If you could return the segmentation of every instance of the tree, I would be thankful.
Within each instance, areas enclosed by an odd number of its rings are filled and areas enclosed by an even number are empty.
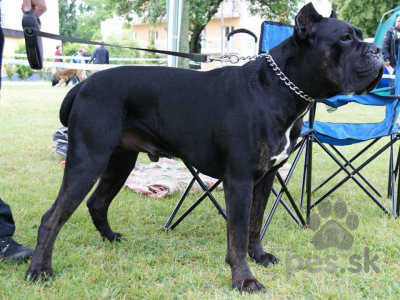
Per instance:
[[[111,44],[118,45],[126,47],[131,47],[136,48],[140,46],[136,42],[132,37],[132,33],[129,30],[125,29],[118,34],[113,34],[108,37],[107,42]],[[139,50],[135,50],[123,48],[115,47],[108,48],[110,57],[125,58],[136,58],[140,57]],[[110,64],[132,64],[132,61],[110,61]]]
[[[143,54],[143,58],[153,59],[157,59],[162,58],[162,56],[156,53],[152,52],[146,52]],[[149,49],[156,50],[155,41],[154,31],[152,31],[149,43],[147,49]],[[146,64],[159,64],[159,62],[157,61],[145,61]]]
[[[77,13],[76,4],[76,0],[59,0],[59,14],[60,34],[63,35],[74,37],[76,37],[77,25],[77,20],[76,11]]]
[[[112,18],[114,11],[114,6],[109,2],[101,0],[59,0],[60,13],[59,14],[60,34],[85,39],[93,39],[100,36],[100,26],[101,22],[108,18]]]
[[[268,20],[276,20],[280,22],[291,24],[299,10],[299,0],[283,0],[282,1],[278,0],[248,0],[249,8],[251,14],[253,15],[257,14],[264,18]],[[300,2],[305,2],[303,1],[300,0]]]
[[[363,32],[364,37],[374,37],[383,13],[384,13],[398,6],[398,0],[361,0],[356,1],[340,0],[332,0],[332,2],[337,8],[338,18],[352,23],[361,29]]]
[[[77,37],[84,39],[93,39],[95,37],[100,35],[100,27],[101,21],[113,17],[114,10],[114,6],[111,2],[107,2],[102,0],[81,0],[80,2],[79,9],[80,13],[77,17]]]
[[[201,53],[201,34],[207,24],[217,12],[223,0],[189,0],[189,10],[190,34],[189,51],[192,53]],[[166,0],[108,0],[117,7],[119,12],[128,21],[132,21],[132,13],[135,13],[145,21],[154,24],[161,23],[165,16],[166,12]],[[245,2],[250,5],[250,13],[259,13],[264,17],[271,19],[278,19],[282,22],[288,22],[297,10],[298,0],[249,0]]]

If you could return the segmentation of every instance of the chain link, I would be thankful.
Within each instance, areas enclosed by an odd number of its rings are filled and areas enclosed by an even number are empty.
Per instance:
[[[250,56],[243,56],[239,57],[238,55],[224,55],[218,58],[209,55],[207,62],[218,61],[224,63],[230,63],[235,64],[242,60],[254,60],[260,57],[265,57],[267,61],[273,70],[282,81],[293,91],[298,95],[305,100],[309,102],[313,102],[316,100],[309,96],[299,89],[294,83],[290,81],[277,65],[268,51],[267,53],[262,53],[258,55]]]

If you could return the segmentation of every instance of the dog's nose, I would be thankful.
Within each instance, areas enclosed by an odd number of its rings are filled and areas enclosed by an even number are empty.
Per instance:
[[[371,47],[370,52],[374,54],[380,54],[381,52],[381,47],[378,46],[373,44],[372,46],[371,44]]]
[[[377,55],[381,53],[381,47],[378,46],[374,44],[371,44],[367,43],[369,44],[365,47],[363,52],[367,54],[370,54]]]

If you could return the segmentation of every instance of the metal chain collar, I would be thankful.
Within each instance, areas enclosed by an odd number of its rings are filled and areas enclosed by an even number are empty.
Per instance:
[[[313,102],[316,100],[309,96],[299,89],[294,83],[290,81],[277,65],[268,51],[267,53],[262,53],[258,55],[244,57],[244,56],[240,57],[237,55],[225,55],[218,58],[209,55],[207,62],[218,61],[225,63],[230,63],[235,64],[242,60],[253,60],[260,57],[266,57],[269,64],[275,72],[280,79],[292,90],[298,95],[305,100],[309,102]]]

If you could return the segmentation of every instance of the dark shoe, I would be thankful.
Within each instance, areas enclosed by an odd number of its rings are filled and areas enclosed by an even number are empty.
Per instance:
[[[0,259],[4,258],[17,262],[25,262],[33,255],[34,251],[32,249],[25,247],[13,240],[11,236],[8,236],[4,237],[0,237]]]

